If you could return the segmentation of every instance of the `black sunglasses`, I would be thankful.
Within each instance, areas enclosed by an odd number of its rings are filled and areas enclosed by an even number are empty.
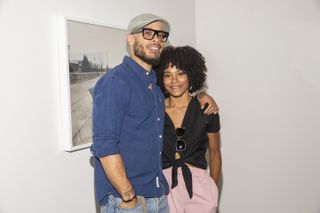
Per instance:
[[[142,32],[143,38],[147,40],[152,40],[156,34],[160,42],[166,42],[169,36],[169,33],[164,31],[155,30],[147,28],[142,28],[142,29],[135,32],[133,33],[136,34]]]
[[[175,130],[177,138],[176,143],[176,150],[177,152],[181,152],[185,150],[186,148],[186,141],[181,138],[185,135],[186,131],[185,128],[181,127],[180,128],[176,128],[176,130]]]

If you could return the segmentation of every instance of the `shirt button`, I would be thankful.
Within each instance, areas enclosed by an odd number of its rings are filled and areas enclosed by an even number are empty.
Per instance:
[[[157,120],[160,121],[160,117],[158,117]]]
[[[162,138],[162,135],[159,135],[159,138]]]
[[[163,152],[160,152],[160,156],[162,153]]]

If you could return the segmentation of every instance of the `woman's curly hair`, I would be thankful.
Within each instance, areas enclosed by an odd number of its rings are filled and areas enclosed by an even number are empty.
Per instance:
[[[157,83],[161,88],[165,95],[168,96],[165,90],[163,82],[164,70],[171,66],[176,66],[176,68],[182,70],[187,74],[189,81],[189,92],[192,93],[202,88],[206,79],[206,75],[207,69],[205,62],[205,58],[195,49],[189,46],[185,46],[177,47],[169,46],[164,48],[161,54],[160,59],[160,64],[156,67],[157,79]]]

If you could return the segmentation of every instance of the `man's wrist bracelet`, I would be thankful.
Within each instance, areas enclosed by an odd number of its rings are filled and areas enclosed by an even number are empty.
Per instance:
[[[130,190],[124,193],[122,197],[123,202],[129,202],[135,199],[136,197],[136,195],[133,189],[130,189]]]
[[[122,201],[126,203],[131,201],[135,199],[136,198],[136,194],[134,194],[134,195],[131,199],[125,200],[121,199],[124,200]]]

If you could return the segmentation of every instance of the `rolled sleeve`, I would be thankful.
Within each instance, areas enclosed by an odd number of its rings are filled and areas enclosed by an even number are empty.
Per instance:
[[[92,125],[93,143],[91,147],[91,151],[93,155],[99,158],[110,155],[117,154],[119,153],[119,141],[124,114],[126,108],[130,97],[130,92],[127,88],[122,80],[113,75],[109,76],[105,76],[98,81],[95,87],[93,97]]]

